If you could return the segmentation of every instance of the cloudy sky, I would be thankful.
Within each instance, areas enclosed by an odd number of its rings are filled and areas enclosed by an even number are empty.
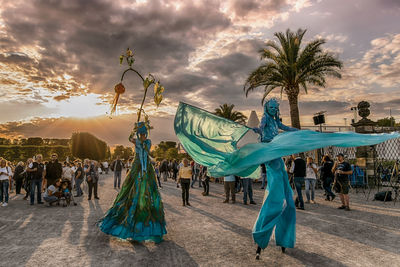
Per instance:
[[[176,140],[173,131],[173,117],[179,101],[187,102],[211,111],[223,103],[231,103],[248,116],[251,110],[261,111],[260,101],[263,90],[250,94],[247,99],[243,92],[243,85],[247,75],[261,63],[257,52],[267,40],[273,40],[273,33],[287,30],[307,29],[304,42],[317,38],[326,38],[325,49],[335,53],[344,63],[342,80],[330,79],[326,88],[315,88],[300,96],[300,110],[302,125],[311,125],[313,112],[327,110],[327,123],[333,125],[345,124],[343,118],[352,119],[350,108],[363,99],[371,102],[373,118],[388,117],[390,108],[393,116],[400,121],[400,0],[243,0],[211,1],[101,0],[34,0],[30,1],[0,0],[0,134],[7,137],[32,136],[67,138],[75,131],[89,131],[111,144],[128,144],[127,137],[135,119],[142,94],[140,82],[135,76],[129,76],[125,83],[128,91],[122,96],[119,114],[111,119],[106,115],[113,96],[113,87],[118,81],[123,70],[118,61],[119,55],[129,47],[134,50],[136,58],[135,67],[144,74],[153,73],[165,86],[165,99],[158,109],[149,101],[145,107],[155,128],[150,135],[153,141]],[[283,97],[281,106],[284,123],[289,124],[287,100]]]

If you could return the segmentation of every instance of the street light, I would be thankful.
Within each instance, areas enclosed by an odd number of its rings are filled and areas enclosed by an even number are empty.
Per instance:
[[[352,123],[356,123],[357,121],[357,109],[358,111],[357,106],[354,107],[351,107],[351,111],[353,111],[354,118],[352,119]]]

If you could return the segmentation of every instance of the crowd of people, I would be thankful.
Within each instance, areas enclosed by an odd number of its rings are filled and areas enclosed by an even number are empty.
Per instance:
[[[98,188],[99,174],[104,172],[108,173],[109,166],[108,162],[98,162],[93,160],[85,159],[84,161],[78,160],[71,162],[68,159],[62,163],[58,161],[58,155],[54,152],[48,161],[44,161],[41,153],[29,159],[25,163],[21,161],[15,165],[3,158],[0,158],[0,185],[1,183],[0,198],[1,206],[6,207],[9,201],[9,194],[15,190],[15,195],[21,195],[22,189],[25,191],[24,201],[29,199],[31,205],[35,205],[35,197],[37,205],[46,203],[50,206],[54,204],[59,204],[63,200],[63,206],[68,206],[71,202],[76,205],[74,198],[83,196],[82,184],[85,182],[88,187],[88,200],[91,200],[93,194],[95,199],[99,199],[98,194]],[[76,195],[73,194],[73,189],[75,189]]]
[[[315,204],[315,190],[318,176],[320,180],[326,197],[325,201],[333,201],[336,196],[333,192],[332,189],[339,194],[342,205],[339,208],[350,212],[349,195],[350,182],[349,177],[353,172],[350,164],[346,162],[343,154],[339,152],[334,163],[328,155],[323,156],[321,166],[316,165],[312,157],[307,157],[306,161],[298,155],[293,155],[286,160],[286,167],[288,171],[289,177],[297,194],[295,202],[296,208],[304,210],[304,203],[302,191],[303,185],[305,189],[306,199],[306,203],[310,203]]]
[[[352,173],[352,169],[349,163],[345,161],[343,154],[337,154],[335,162],[327,155],[322,157],[321,165],[317,166],[312,157],[307,157],[304,159],[298,155],[293,155],[285,159],[285,163],[288,176],[294,192],[296,192],[295,206],[299,209],[304,210],[304,203],[316,204],[315,197],[315,191],[319,179],[321,187],[324,189],[325,201],[333,201],[336,196],[335,191],[339,194],[342,205],[338,208],[350,211],[349,198],[349,190],[350,186],[349,177]],[[210,178],[207,173],[207,167],[201,165],[193,161],[184,158],[180,164],[177,160],[171,161],[164,160],[153,163],[157,178],[159,187],[162,189],[161,180],[165,181],[169,178],[173,179],[182,190],[182,200],[183,206],[190,206],[189,199],[189,189],[194,187],[198,181],[198,187],[203,189],[203,196],[209,195],[209,190]],[[222,203],[236,203],[236,195],[243,192],[243,205],[251,204],[255,205],[256,203],[253,199],[253,179],[244,177],[240,177],[233,175],[222,177],[222,179],[214,178],[215,183],[223,182],[224,188],[224,194],[225,198]],[[265,189],[267,185],[267,178],[266,167],[262,163],[260,180],[261,184],[261,189]],[[305,192],[306,201],[304,201],[303,194],[303,187]]]
[[[29,198],[31,206],[35,204],[35,196],[37,204],[43,204],[42,198],[49,205],[60,203],[60,199],[65,199],[67,205],[77,197],[82,197],[84,193],[82,189],[84,181],[88,188],[88,200],[99,199],[98,192],[98,186],[99,174],[104,173],[108,174],[110,168],[114,174],[114,189],[120,189],[124,169],[128,172],[132,163],[132,157],[125,161],[118,156],[110,163],[106,161],[102,162],[86,159],[82,163],[79,159],[72,162],[66,161],[62,164],[54,152],[49,161],[44,162],[41,154],[28,159],[26,163],[18,162],[16,166],[4,159],[0,158],[0,187],[1,205],[4,207],[8,205],[9,197],[9,192],[13,192],[14,186],[16,195],[21,194],[21,189],[25,190],[25,201]],[[285,165],[293,188],[297,194],[295,204],[298,209],[304,209],[304,203],[315,204],[315,188],[319,177],[327,201],[333,201],[336,196],[333,190],[339,193],[342,204],[339,208],[349,211],[349,176],[352,172],[350,164],[345,161],[343,154],[337,154],[337,161],[333,162],[328,155],[323,156],[321,166],[317,166],[311,157],[303,159],[298,155],[294,155],[286,159]],[[181,162],[177,160],[165,160],[152,162],[156,175],[159,188],[162,188],[161,181],[165,181],[169,178],[175,181],[182,191],[182,200],[183,206],[190,206],[189,197],[189,189],[194,187],[198,182],[198,187],[203,189],[202,196],[209,196],[210,178],[207,173],[207,167],[184,158]],[[237,193],[243,193],[243,205],[256,204],[253,198],[253,179],[230,175],[220,179],[216,178],[215,182],[223,182],[225,198],[222,203],[235,203]],[[261,189],[265,189],[267,185],[267,175],[265,165],[261,164]],[[305,190],[306,202],[303,197],[303,186]],[[71,194],[75,188],[76,195]]]
[[[315,197],[315,192],[318,179],[323,189],[326,201],[333,201],[336,196],[335,192],[339,194],[342,205],[337,208],[350,211],[349,196],[349,192],[350,184],[349,177],[352,173],[351,165],[345,161],[343,154],[339,153],[334,161],[327,155],[322,157],[321,165],[317,166],[312,157],[307,157],[304,159],[298,155],[293,155],[286,159],[286,168],[290,182],[296,194],[295,204],[298,209],[304,210],[304,203],[316,204]],[[183,206],[190,205],[189,200],[189,189],[194,187],[197,182],[199,188],[203,187],[203,196],[209,195],[209,186],[210,178],[207,173],[207,167],[201,165],[193,161],[185,159],[180,163],[173,161],[169,162],[165,160],[161,162],[157,162],[154,164],[160,189],[161,187],[160,176],[165,181],[170,178],[177,182],[177,187],[181,186]],[[256,203],[253,199],[253,179],[232,175],[224,176],[222,180],[215,178],[215,183],[223,182],[224,186],[224,194],[225,198],[222,203],[236,203],[236,195],[243,192],[243,205],[251,204],[255,205]],[[267,177],[266,168],[264,164],[261,165],[261,189],[265,189],[267,185]],[[303,187],[305,191],[306,201],[304,201],[303,194]]]

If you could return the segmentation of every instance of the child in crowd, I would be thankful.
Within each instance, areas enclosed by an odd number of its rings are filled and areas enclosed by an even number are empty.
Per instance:
[[[63,181],[62,187],[62,191],[61,189],[63,196],[65,197],[67,204],[65,205],[64,203],[64,206],[66,206],[70,204],[71,198],[71,193],[68,187],[68,182],[66,181],[64,183]]]

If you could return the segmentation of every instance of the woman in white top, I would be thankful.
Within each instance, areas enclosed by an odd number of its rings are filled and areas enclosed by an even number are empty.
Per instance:
[[[7,162],[5,159],[1,158],[0,163],[0,203],[2,207],[6,207],[8,205],[9,195],[9,186],[11,181],[12,173],[11,168],[7,166]]]
[[[62,179],[69,179],[67,180],[72,181],[73,171],[71,168],[69,163],[65,161],[64,166],[62,170]]]
[[[317,168],[316,164],[313,163],[313,159],[311,157],[307,157],[306,173],[305,182],[305,188],[307,200],[307,203],[310,203],[310,186],[311,188],[311,203],[315,204],[316,203],[314,199],[315,195],[315,188],[317,176]]]

